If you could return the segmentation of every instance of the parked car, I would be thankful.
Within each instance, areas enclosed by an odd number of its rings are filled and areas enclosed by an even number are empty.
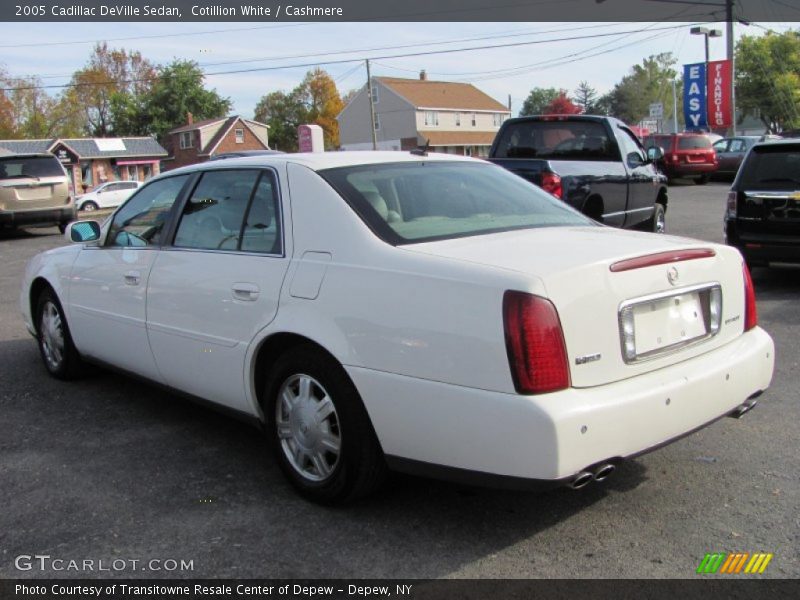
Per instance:
[[[341,152],[280,155],[209,162],[164,173],[141,188],[101,226],[96,220],[72,223],[65,234],[76,243],[39,254],[26,266],[20,303],[28,330],[36,337],[45,367],[54,378],[74,378],[85,361],[105,363],[222,406],[263,423],[282,470],[301,493],[321,502],[345,501],[375,489],[387,468],[464,481],[524,487],[566,485],[577,488],[609,476],[619,461],[657,447],[728,415],[743,415],[770,384],[775,354],[771,337],[758,327],[753,286],[738,251],[723,245],[614,229],[599,225],[542,190],[490,163],[466,157],[400,152]]]
[[[707,184],[711,175],[717,171],[718,167],[717,157],[708,134],[690,133],[679,133],[677,134],[657,134],[649,136],[643,141],[646,148],[660,148],[663,152],[663,158],[658,161],[658,166],[670,180],[677,178],[692,178],[697,185]]]
[[[759,136],[740,136],[721,139],[713,144],[713,146],[717,154],[719,166],[716,175],[731,177],[735,176],[746,154],[753,145],[759,142],[772,141],[782,139],[780,136],[770,135],[761,135]]]
[[[102,184],[96,188],[91,192],[78,196],[75,202],[79,211],[85,211],[89,212],[102,208],[113,208],[120,205],[143,184],[138,181],[114,181]]]
[[[772,262],[800,262],[800,140],[783,140],[756,144],[750,150],[740,168],[729,192],[725,217],[725,237],[728,244],[738,248],[750,265],[766,265]]]
[[[68,223],[75,218],[75,210],[68,175],[56,157],[49,153],[19,154],[4,152],[0,155],[0,227],[40,226],[57,225],[63,231]]]
[[[655,154],[649,156],[636,135],[622,122],[611,117],[583,115],[558,115],[525,117],[506,120],[498,131],[489,154],[489,160],[539,186],[595,220],[614,227],[637,228],[662,233],[666,230],[667,188],[666,179],[654,166]]]

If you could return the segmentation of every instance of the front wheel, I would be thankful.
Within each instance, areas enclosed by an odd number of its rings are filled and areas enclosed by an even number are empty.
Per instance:
[[[365,495],[377,488],[383,480],[386,468],[381,448],[359,395],[346,373],[338,363],[311,345],[302,345],[294,348],[278,359],[266,383],[265,394],[269,436],[282,471],[296,489],[311,500],[329,504],[346,502]]]
[[[67,380],[77,377],[82,371],[83,364],[73,342],[61,304],[52,290],[46,290],[40,296],[37,303],[36,317],[38,345],[43,362],[50,375],[58,379]]]
[[[644,230],[662,234],[666,232],[666,221],[664,205],[659,202],[655,202],[653,214],[649,220],[645,222]]]
[[[98,204],[93,201],[87,201],[82,204],[80,210],[88,212],[92,212],[98,210],[99,207]]]
[[[696,185],[705,185],[709,182],[710,178],[709,174],[704,174],[694,180]]]

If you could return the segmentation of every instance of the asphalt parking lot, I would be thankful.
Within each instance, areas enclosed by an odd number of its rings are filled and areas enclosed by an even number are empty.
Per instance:
[[[776,339],[777,359],[774,382],[755,410],[740,420],[725,419],[677,443],[624,464],[609,481],[577,491],[563,490],[540,494],[484,490],[395,475],[379,495],[347,508],[322,508],[298,498],[283,479],[258,430],[133,379],[101,371],[79,382],[61,383],[48,377],[17,310],[19,284],[26,261],[36,252],[65,243],[54,228],[0,236],[0,577],[84,576],[171,577],[329,577],[610,578],[637,577],[692,578],[705,552],[770,552],[775,554],[763,577],[800,577],[800,403],[800,301],[800,268],[755,269],[760,324]],[[713,183],[706,186],[678,185],[671,188],[667,222],[670,233],[721,242],[726,185]],[[192,570],[141,571],[141,564],[116,572],[17,570],[14,557],[37,554],[66,559],[192,561]]]

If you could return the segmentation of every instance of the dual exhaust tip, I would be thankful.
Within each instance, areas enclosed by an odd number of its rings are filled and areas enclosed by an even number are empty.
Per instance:
[[[599,482],[603,481],[609,477],[616,469],[615,465],[611,463],[603,463],[599,465],[580,472],[576,475],[568,485],[571,488],[575,490],[583,488],[594,481]]]

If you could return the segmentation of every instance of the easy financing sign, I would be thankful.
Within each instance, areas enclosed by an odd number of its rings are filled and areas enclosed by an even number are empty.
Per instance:
[[[687,129],[728,127],[732,124],[731,111],[731,71],[730,60],[708,62],[708,70],[705,63],[700,63],[684,65],[684,117]]]

